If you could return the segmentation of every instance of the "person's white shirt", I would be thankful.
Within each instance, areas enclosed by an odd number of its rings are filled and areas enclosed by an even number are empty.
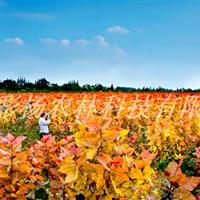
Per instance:
[[[48,125],[50,124],[50,120],[48,119],[49,120],[44,119],[46,118],[40,117],[39,122],[40,133],[47,133],[48,134],[49,133],[49,129]]]

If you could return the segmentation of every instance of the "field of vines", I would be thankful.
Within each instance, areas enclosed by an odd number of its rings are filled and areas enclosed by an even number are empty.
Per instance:
[[[200,93],[106,93],[100,92],[98,93],[0,93],[0,200],[31,200],[35,199],[68,200],[82,199],[91,200],[200,200]],[[42,111],[48,112],[51,120],[50,129],[51,135],[39,139],[38,120]]]

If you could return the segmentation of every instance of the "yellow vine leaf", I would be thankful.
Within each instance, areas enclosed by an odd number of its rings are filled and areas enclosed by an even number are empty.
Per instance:
[[[129,130],[125,130],[127,129],[120,131],[119,133],[120,137],[124,138],[129,132]]]
[[[130,177],[133,179],[143,180],[144,178],[143,174],[141,170],[136,168],[132,168],[130,173]]]
[[[7,168],[5,167],[0,167],[0,179],[6,179],[9,178],[7,171]],[[0,181],[1,181],[2,180],[0,180]]]
[[[147,167],[146,165],[143,171],[145,178],[148,179],[149,178],[150,180],[155,172],[148,164]]]
[[[100,164],[91,164],[91,168],[92,166],[95,170],[96,171],[95,176],[96,184],[97,188],[99,188],[103,187],[105,183],[104,176],[104,171],[105,171],[104,167]]]
[[[65,178],[65,183],[69,183],[76,180],[78,177],[78,168],[74,160],[73,161],[74,156],[70,156],[66,158],[65,158],[62,165],[60,166],[59,171],[60,172],[67,175],[66,180]]]
[[[191,192],[179,189],[176,189],[173,193],[173,200],[196,200],[196,199],[192,194]]]
[[[86,154],[86,158],[89,159],[93,159],[97,153],[98,148],[89,148],[91,149],[87,149]]]

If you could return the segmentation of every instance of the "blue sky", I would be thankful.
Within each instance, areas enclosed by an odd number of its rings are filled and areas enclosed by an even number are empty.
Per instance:
[[[88,83],[92,84],[99,83],[106,85],[112,84],[122,86],[140,87],[145,86],[175,88],[185,87],[196,88],[200,88],[200,1],[192,0],[113,0],[0,0],[0,79],[24,77],[31,81],[45,77],[50,81],[61,84],[71,80],[79,80],[81,85]]]

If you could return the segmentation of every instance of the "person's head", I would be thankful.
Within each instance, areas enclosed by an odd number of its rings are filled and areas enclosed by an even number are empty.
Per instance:
[[[46,114],[44,111],[43,111],[40,116],[40,117],[45,118]]]

